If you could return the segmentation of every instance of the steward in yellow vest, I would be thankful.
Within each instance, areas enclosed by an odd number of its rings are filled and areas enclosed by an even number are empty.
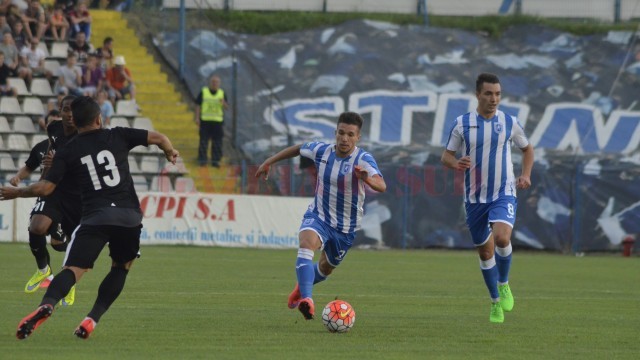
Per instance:
[[[199,128],[200,141],[198,155],[198,161],[201,166],[207,165],[207,152],[209,145],[211,141],[211,166],[219,168],[222,155],[222,143],[224,135],[224,127],[223,123],[224,117],[224,112],[228,107],[225,93],[220,87],[220,78],[217,76],[212,76],[208,86],[203,87],[196,100],[195,122],[198,124]]]

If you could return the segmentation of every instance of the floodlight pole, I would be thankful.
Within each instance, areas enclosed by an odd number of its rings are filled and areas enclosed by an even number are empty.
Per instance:
[[[185,48],[185,29],[186,17],[185,0],[180,0],[179,37],[180,38],[179,45],[179,53],[178,57],[179,69],[179,76],[180,80],[184,80],[184,76]]]
[[[621,4],[621,0],[615,0],[614,7],[614,23],[619,23],[621,19],[620,20]]]

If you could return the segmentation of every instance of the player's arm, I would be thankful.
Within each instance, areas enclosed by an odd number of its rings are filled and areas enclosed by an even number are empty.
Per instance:
[[[522,170],[521,175],[518,177],[516,186],[517,188],[526,189],[531,186],[531,178],[530,180],[533,165],[534,161],[534,151],[533,146],[530,144],[525,147],[520,149],[523,151]]]
[[[56,188],[56,184],[52,182],[46,180],[42,180],[25,187],[20,188],[14,187],[0,187],[0,200],[8,200],[18,198],[41,197],[45,197],[51,194]]]
[[[9,180],[10,184],[14,186],[18,186],[20,182],[30,176],[33,170],[26,166],[22,166],[18,171],[14,177]]]
[[[148,131],[147,140],[148,145],[157,145],[164,152],[166,159],[175,165],[176,162],[179,155],[179,153],[173,146],[169,138],[165,135],[158,132],[152,131]]]
[[[355,173],[357,177],[365,182],[369,187],[375,191],[380,192],[386,192],[386,183],[383,177],[378,174],[372,175],[374,176],[369,176],[369,174],[364,167],[359,165],[355,165],[354,168]]]
[[[460,170],[464,170],[470,168],[471,164],[470,156],[464,156],[459,159],[455,157],[456,151],[449,150],[445,149],[441,157],[441,161],[443,165],[449,168]]]
[[[262,177],[266,180],[268,179],[268,175],[270,168],[270,166],[279,161],[292,158],[300,155],[301,144],[297,144],[286,148],[266,159],[260,166],[256,172],[255,177],[258,178]]]

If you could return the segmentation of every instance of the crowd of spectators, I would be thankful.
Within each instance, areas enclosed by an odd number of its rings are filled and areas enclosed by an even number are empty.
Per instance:
[[[22,78],[28,88],[34,77],[44,77],[48,79],[57,97],[61,97],[68,94],[97,97],[106,110],[103,115],[105,123],[109,122],[109,109],[113,109],[115,101],[125,99],[135,100],[135,88],[132,75],[123,56],[114,56],[113,38],[107,36],[97,50],[90,44],[92,19],[88,0],[0,0],[0,32],[2,36],[0,44],[0,96],[18,96],[18,91],[10,83],[9,78]],[[52,73],[45,66],[45,60],[48,55],[49,44],[66,42],[68,51],[65,63],[62,57],[60,67]],[[55,108],[58,98],[51,98],[48,103],[47,109]]]

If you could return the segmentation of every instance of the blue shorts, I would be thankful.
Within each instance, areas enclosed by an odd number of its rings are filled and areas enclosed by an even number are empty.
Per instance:
[[[352,247],[355,236],[355,232],[351,233],[345,233],[338,231],[327,224],[312,213],[308,212],[304,216],[299,231],[308,230],[314,231],[319,237],[322,243],[322,249],[326,254],[329,264],[336,268],[339,265],[346,255],[349,249]]]
[[[484,245],[487,241],[491,232],[490,223],[500,222],[508,224],[513,228],[515,222],[517,206],[517,201],[515,197],[502,197],[490,203],[465,203],[466,217],[466,222],[471,233],[472,239],[475,246],[479,246]]]

